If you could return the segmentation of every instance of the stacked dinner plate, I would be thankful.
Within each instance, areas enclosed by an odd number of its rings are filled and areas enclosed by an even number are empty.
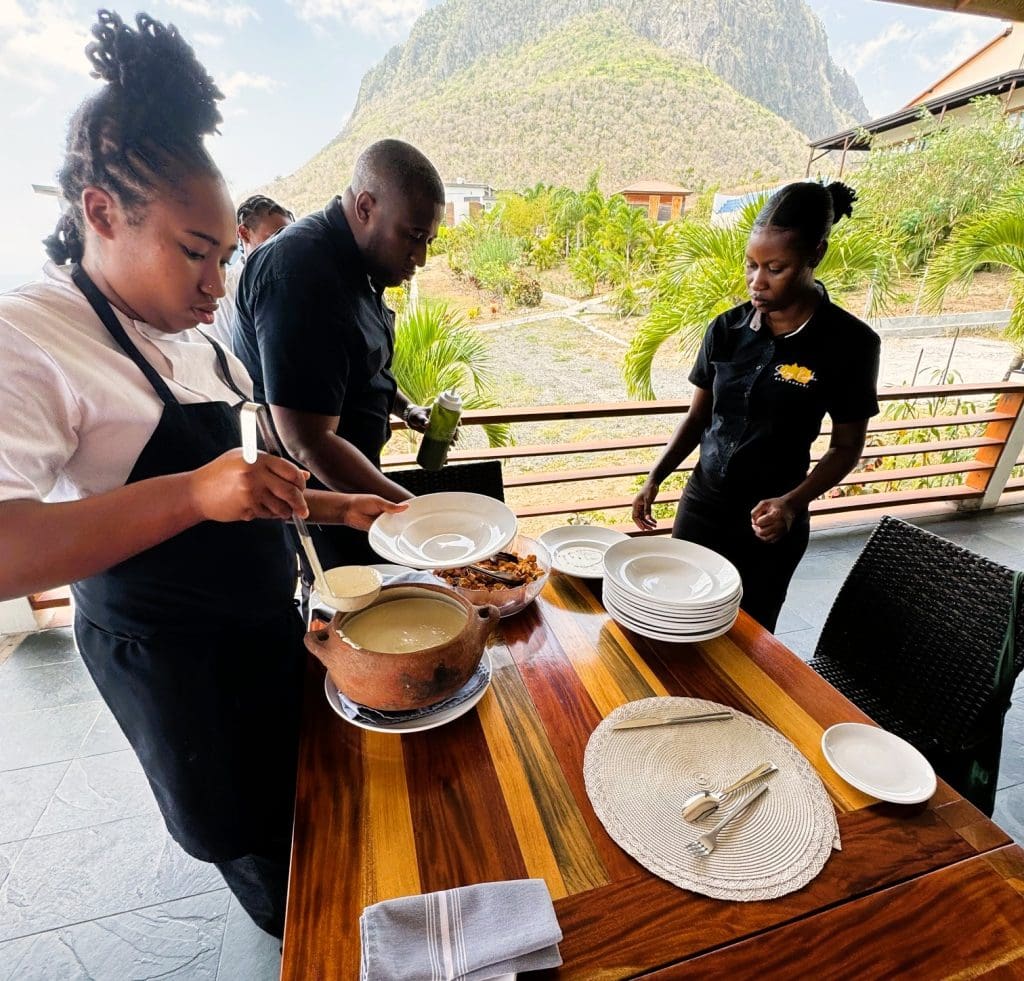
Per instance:
[[[618,623],[643,636],[657,640],[682,643],[707,640],[725,633],[731,628],[737,617],[742,591],[738,570],[725,558],[707,548],[682,540],[640,537],[626,540],[610,546],[604,557],[604,605],[610,616]]]

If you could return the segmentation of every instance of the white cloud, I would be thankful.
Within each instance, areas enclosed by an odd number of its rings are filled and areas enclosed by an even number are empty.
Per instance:
[[[840,59],[852,73],[856,73],[875,60],[888,48],[894,44],[911,41],[916,34],[901,21],[897,21],[890,24],[879,34],[867,41],[844,45],[839,52]]]
[[[203,32],[196,32],[191,36],[195,43],[201,46],[218,48],[222,46],[224,42],[224,36]]]
[[[0,76],[20,81],[39,91],[53,91],[59,87],[59,79],[54,77],[55,70],[84,76],[89,68],[83,49],[90,39],[88,26],[74,16],[68,4],[57,2],[44,2],[31,5],[20,3],[16,0],[0,0]]]
[[[218,81],[218,86],[229,100],[235,98],[243,91],[249,89],[270,92],[280,87],[280,82],[266,75],[249,73],[245,71],[237,71]]]
[[[220,22],[230,27],[235,28],[241,27],[250,19],[259,20],[260,16],[254,8],[242,3],[219,3],[214,0],[168,0],[169,5],[188,14]]]
[[[349,23],[364,32],[383,35],[394,35],[400,33],[412,23],[427,7],[427,0],[288,0],[301,19],[314,24],[331,20]]]
[[[9,113],[10,118],[20,120],[27,119],[33,116],[46,105],[48,100],[45,96],[39,96],[29,102],[20,104]]]

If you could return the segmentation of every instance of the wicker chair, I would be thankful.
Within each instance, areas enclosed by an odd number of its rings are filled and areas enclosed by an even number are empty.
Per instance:
[[[386,476],[418,496],[430,493],[456,491],[477,493],[504,501],[504,492],[501,462],[496,460],[457,465],[448,465],[437,471],[430,471],[419,468],[386,472]]]
[[[891,517],[884,517],[872,534],[840,590],[822,630],[811,666],[882,726],[908,740],[927,757],[942,777],[987,814],[992,814],[999,764],[1003,720],[1015,679],[1024,666],[1024,617],[1019,616],[1019,574],[928,532]],[[1004,659],[1001,680],[996,679],[1012,612],[1015,617],[1013,664]]]

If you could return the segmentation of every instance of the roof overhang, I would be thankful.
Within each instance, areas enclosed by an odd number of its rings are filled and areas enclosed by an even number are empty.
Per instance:
[[[882,0],[882,2],[896,3],[936,10],[988,16],[1013,21],[1024,21],[1024,0]]]
[[[1024,70],[1015,70],[898,111],[836,134],[811,142],[808,146],[818,150],[865,150],[870,148],[870,137],[912,123],[926,110],[931,113],[958,108],[967,104],[973,99],[985,95],[1001,95],[1024,85]]]

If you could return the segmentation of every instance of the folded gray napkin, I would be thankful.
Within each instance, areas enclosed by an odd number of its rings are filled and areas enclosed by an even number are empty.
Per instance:
[[[556,945],[562,938],[546,883],[541,878],[487,883],[382,902],[364,909],[360,922],[362,950],[361,981],[482,981],[510,973],[557,967],[563,962]]]

